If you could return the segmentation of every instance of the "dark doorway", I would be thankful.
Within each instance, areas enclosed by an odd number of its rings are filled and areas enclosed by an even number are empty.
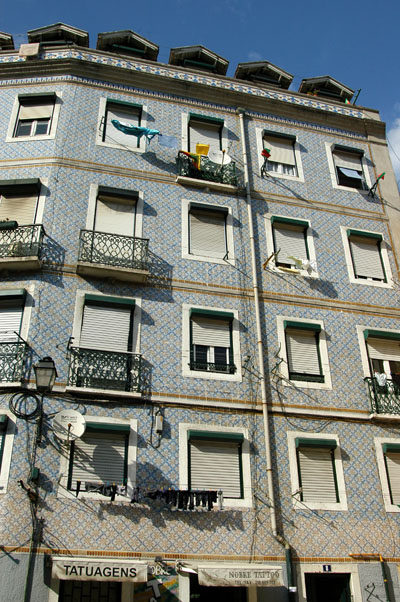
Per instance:
[[[193,574],[190,574],[190,602],[247,602],[247,587],[223,587],[203,586],[199,585],[197,575]]]
[[[120,602],[121,598],[121,582],[82,581],[64,580],[60,581],[59,596],[59,602]]]
[[[338,573],[332,574],[316,574],[306,573],[305,576],[306,592],[307,602],[351,602],[350,587],[350,574],[342,574]]]

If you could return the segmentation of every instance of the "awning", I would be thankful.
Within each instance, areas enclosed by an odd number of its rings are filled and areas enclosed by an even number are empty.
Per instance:
[[[198,565],[198,580],[200,585],[209,586],[225,586],[229,587],[252,586],[259,586],[263,587],[274,586],[283,586],[282,568],[275,566],[269,566],[261,564],[238,564],[230,565],[221,564],[217,565]]]
[[[52,577],[64,580],[93,581],[147,582],[148,576],[148,567],[147,563],[133,560],[93,559],[63,556],[65,557],[52,557]]]

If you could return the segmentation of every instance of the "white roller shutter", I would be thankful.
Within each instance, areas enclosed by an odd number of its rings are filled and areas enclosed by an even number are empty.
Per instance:
[[[120,352],[126,352],[128,348],[131,318],[131,307],[124,308],[120,307],[91,305],[87,304],[84,307],[81,333],[79,346],[82,348]]]
[[[19,334],[21,325],[23,309],[22,305],[13,306],[12,304],[7,303],[0,305],[0,342],[11,342],[19,340],[17,334]]]
[[[81,489],[83,489],[85,481],[123,485],[125,469],[125,457],[126,435],[119,433],[87,433],[81,438],[74,441],[74,446],[71,489],[76,489],[76,481],[80,480],[82,483]]]
[[[302,501],[307,502],[336,503],[337,499],[335,480],[334,466],[332,460],[331,450],[326,448],[311,448],[303,447],[298,449],[298,459],[301,478],[302,496]]]
[[[387,339],[382,339],[370,337],[367,341],[368,352],[370,359],[377,359],[391,361],[400,361],[400,341],[393,340]]]
[[[311,330],[309,331],[302,329],[287,328],[286,331],[287,357],[288,355],[289,372],[308,375],[320,375],[320,371],[317,336],[315,331]]]
[[[140,109],[131,108],[112,104],[107,104],[105,131],[104,141],[113,144],[118,144],[129,147],[138,147],[138,138],[133,135],[126,134],[117,129],[111,122],[113,120],[117,120],[125,124],[139,126],[140,124]]]
[[[193,344],[214,347],[230,347],[230,321],[228,320],[210,318],[199,316],[192,316],[192,340]]]
[[[295,265],[295,261],[293,259],[289,259],[289,255],[298,259],[307,259],[307,252],[305,234],[305,228],[276,223],[273,225],[275,241],[275,249],[276,251],[280,250],[276,260],[279,263]]]
[[[382,264],[380,251],[377,240],[364,237],[351,236],[349,240],[353,262],[355,276],[358,277],[375,278],[384,281],[385,279],[385,275]]]
[[[134,236],[135,222],[135,202],[127,202],[109,197],[103,196],[99,196],[96,206],[95,227],[96,232],[103,232],[128,236]]]
[[[219,151],[221,150],[221,125],[212,123],[208,123],[201,121],[197,121],[193,119],[189,123],[189,135],[190,145],[189,152],[196,153],[196,144],[206,144],[210,145],[210,151],[214,150]]]
[[[14,196],[9,195],[5,196],[1,195],[0,206],[0,221],[8,219],[17,221],[19,225],[30,225],[35,223],[36,209],[38,197],[37,195],[22,196],[18,195]]]
[[[22,99],[20,102],[19,120],[30,120],[51,118],[53,113],[54,105],[54,100],[49,99],[47,100],[43,100],[36,103],[28,102],[25,105]]]
[[[392,504],[396,505],[400,504],[400,452],[386,452],[385,456],[386,462],[387,473],[389,482],[392,501]]]
[[[240,467],[239,444],[231,442],[207,441],[202,441],[190,440],[190,473],[191,481],[190,485],[192,490],[223,490],[223,498],[241,498],[240,475]]]
[[[339,167],[352,170],[362,171],[361,157],[359,154],[339,151],[334,151],[333,154],[334,160],[336,167]]]
[[[271,156],[268,160],[272,162],[295,166],[296,164],[294,148],[294,139],[274,137],[270,136],[271,137],[265,136],[264,139],[264,148],[269,148]]]
[[[224,213],[220,212],[198,210],[192,209],[189,215],[190,237],[190,254],[200,255],[223,258],[226,253],[226,217]]]

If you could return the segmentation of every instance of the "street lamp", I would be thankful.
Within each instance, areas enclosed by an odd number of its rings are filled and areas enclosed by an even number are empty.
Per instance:
[[[51,357],[47,356],[38,362],[34,367],[36,382],[36,387],[37,391],[43,394],[52,390],[57,375],[58,377],[54,362]]]

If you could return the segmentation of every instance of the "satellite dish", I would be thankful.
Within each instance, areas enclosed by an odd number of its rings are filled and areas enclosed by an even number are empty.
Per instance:
[[[75,439],[82,436],[85,431],[86,426],[86,422],[83,416],[78,411],[71,409],[59,411],[54,417],[52,423],[53,431],[58,438],[66,441]]]
[[[229,164],[232,160],[232,158],[225,152],[217,150],[211,150],[210,152],[209,150],[208,158],[213,162],[219,165],[225,165]]]

